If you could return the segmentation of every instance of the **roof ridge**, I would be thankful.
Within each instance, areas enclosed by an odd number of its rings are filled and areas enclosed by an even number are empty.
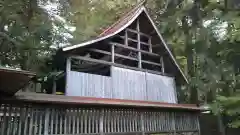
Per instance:
[[[111,25],[101,33],[97,36],[100,37],[110,30],[120,22],[132,13],[133,13],[138,10],[141,6],[143,6],[146,1],[144,0],[143,0],[140,2],[135,6],[123,14],[116,22]]]

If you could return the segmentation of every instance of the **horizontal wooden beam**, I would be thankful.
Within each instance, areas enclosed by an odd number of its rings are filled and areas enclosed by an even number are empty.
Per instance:
[[[94,52],[100,53],[108,55],[111,55],[111,52],[106,51],[97,49],[89,49],[89,51]]]
[[[82,60],[92,62],[98,63],[102,64],[111,65],[114,63],[102,60],[96,59],[95,59],[87,57],[73,55],[69,56],[74,59]]]
[[[132,67],[116,63],[106,61],[102,60],[95,59],[86,57],[80,56],[71,55],[70,57],[74,59],[84,60],[86,61],[93,62],[101,64],[109,65],[110,66],[114,66],[122,68],[126,68],[127,69],[139,71],[146,72],[154,74],[166,76],[173,77],[175,77],[169,74],[163,73],[156,71],[145,69],[134,67]]]
[[[130,32],[137,34],[141,34],[139,35],[144,36],[150,38],[151,38],[151,36],[147,34],[140,32],[137,31],[132,29],[127,28],[126,30],[129,32]]]
[[[160,65],[162,64],[153,62],[150,61],[142,60],[142,63],[145,63],[158,66],[162,66]]]
[[[139,60],[136,58],[123,55],[115,53],[115,56],[118,57],[127,59],[137,61]]]
[[[103,50],[95,49],[89,49],[90,51],[104,54],[109,55],[113,55],[111,53]],[[123,58],[131,60],[133,60],[137,61],[137,59],[132,57],[119,54],[115,53],[114,55],[117,57]]]
[[[134,42],[136,42],[137,44],[138,41],[134,39],[130,38],[127,38],[127,40]],[[143,42],[139,42],[142,44],[148,46],[152,46],[150,44]],[[121,38],[124,39],[124,36],[122,36],[119,35],[117,36]]]
[[[15,97],[6,98],[1,98],[1,101],[10,102],[15,102],[20,103],[25,101],[37,103],[58,103],[58,105],[65,104],[76,104],[81,105],[79,104],[92,105],[101,105],[105,106],[107,105],[128,107],[126,106],[135,107],[146,107],[157,108],[176,109],[192,111],[203,111],[203,109],[202,109],[197,106],[193,104],[176,104],[172,103],[154,102],[146,101],[132,100],[114,99],[104,98],[84,97],[69,96],[59,95],[43,94],[37,93],[23,92],[19,92],[15,94]]]
[[[152,53],[147,51],[141,50],[128,46],[126,46],[122,44],[114,42],[109,42],[109,44],[119,47],[120,47],[134,51],[139,52],[153,56],[159,57],[161,56],[155,53]]]

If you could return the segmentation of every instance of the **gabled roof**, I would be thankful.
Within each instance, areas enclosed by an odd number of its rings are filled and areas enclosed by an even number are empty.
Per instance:
[[[74,45],[70,46],[63,47],[62,50],[65,51],[73,50],[74,49],[88,45],[98,42],[113,36],[119,33],[134,22],[137,17],[145,10],[146,10],[143,4],[144,4],[144,1],[140,3],[124,15],[116,22],[112,25],[106,29],[99,35],[94,39]]]
[[[139,9],[140,11],[140,7],[143,6],[143,5],[145,1],[143,1],[137,5],[132,9],[125,14],[117,21],[101,33],[98,37],[101,37],[109,35],[117,31],[126,24],[133,18],[137,15],[138,11]]]
[[[95,43],[99,42],[114,36],[122,31],[132,24],[142,13],[145,13],[148,19],[151,23],[156,32],[163,44],[174,64],[177,68],[180,73],[183,77],[186,82],[188,83],[188,81],[186,77],[180,67],[177,63],[173,55],[163,38],[156,25],[152,19],[151,18],[147,10],[144,5],[144,2],[146,1],[144,1],[140,3],[127,13],[116,22],[105,30],[98,36],[95,39],[91,40],[78,44],[70,46],[63,47],[62,50],[65,52],[75,49]]]

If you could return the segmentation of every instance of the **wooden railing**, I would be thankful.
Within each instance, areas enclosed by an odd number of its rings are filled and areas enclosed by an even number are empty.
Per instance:
[[[6,103],[1,105],[0,116],[0,134],[3,135],[78,135],[97,134],[101,135],[106,134],[114,134],[118,133],[133,134],[142,133],[140,134],[159,133],[171,133],[175,134],[180,133],[184,135],[191,133],[199,135],[198,117],[197,113],[191,112],[176,112],[160,110],[149,110],[137,108],[115,108],[93,107],[80,107],[68,105],[61,104],[49,105],[51,104],[22,103],[24,104],[14,103],[10,104]]]

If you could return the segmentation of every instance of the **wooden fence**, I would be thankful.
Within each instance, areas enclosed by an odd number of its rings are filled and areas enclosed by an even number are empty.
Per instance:
[[[97,134],[101,135],[106,134],[116,134],[120,133],[131,134],[152,134],[156,133],[173,134],[180,134],[187,135],[192,134],[199,135],[199,131],[198,118],[197,114],[188,112],[173,112],[161,110],[134,109],[124,108],[113,108],[87,107],[63,105],[37,104],[1,104],[0,117],[0,134],[3,135],[74,135]]]

